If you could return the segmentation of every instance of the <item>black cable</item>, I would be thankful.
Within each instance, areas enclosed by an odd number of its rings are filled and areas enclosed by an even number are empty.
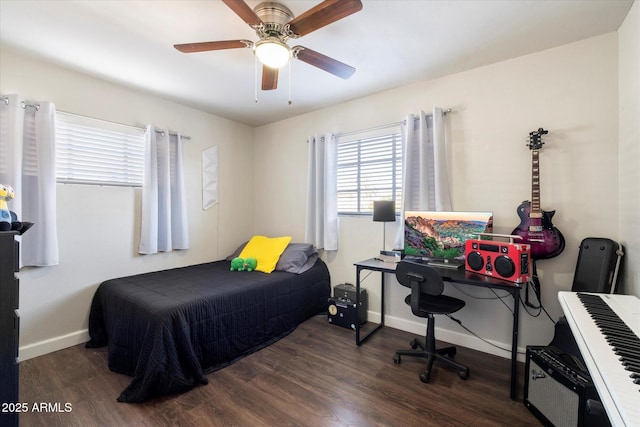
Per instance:
[[[494,289],[490,288],[489,288],[494,295],[499,298],[503,305],[513,314],[513,309],[506,304],[503,299],[504,298],[499,297],[496,293]],[[509,295],[505,295],[506,298]]]
[[[542,307],[540,292],[541,285],[540,284],[539,278],[537,274],[537,269],[536,260],[531,260],[532,271],[532,275],[531,280],[526,284],[530,284],[533,290],[540,305],[535,306],[529,302],[529,286],[526,287],[525,292],[525,305],[531,308],[538,309]]]
[[[535,318],[540,316],[543,311],[552,323],[552,325],[556,323],[546,310],[542,303],[540,296],[540,284],[534,262],[533,263],[533,273],[532,278],[536,278],[533,280],[525,283],[525,300],[522,299],[522,295],[519,295],[518,302],[522,304],[524,309],[530,316]],[[504,296],[499,296],[493,288],[488,288],[496,297],[479,297],[465,292],[453,283],[449,284],[461,293],[472,298],[482,300],[492,300],[499,299],[506,308],[513,314],[513,309],[503,300],[511,295],[507,292]],[[529,302],[529,286],[531,286],[538,302],[537,306]],[[538,310],[537,313],[532,313],[528,308]]]
[[[470,294],[459,289],[455,284],[451,283],[450,285],[463,294],[472,298],[480,300],[494,300],[498,299],[513,315],[513,309],[503,300],[509,297],[510,293],[508,292],[501,296],[496,293],[495,289],[491,288],[487,288],[494,294],[494,297],[481,297]]]
[[[507,292],[501,296],[496,293],[495,289],[491,288],[487,288],[494,294],[494,297],[481,297],[470,294],[459,289],[455,284],[451,283],[450,285],[463,294],[472,298],[480,300],[494,300],[499,299],[506,308],[513,314],[513,309],[503,300],[509,297],[511,293]]]
[[[373,272],[374,274],[374,271],[372,270],[368,270],[366,275],[360,279],[360,283],[364,282]]]
[[[554,326],[556,323],[557,322],[553,320],[553,319],[543,306],[541,304],[541,307],[544,312],[552,323]]]
[[[534,306],[526,301],[523,301],[520,295],[520,303],[522,303],[524,310],[532,317],[539,317],[543,311],[549,319],[555,326],[555,322],[556,323],[547,311],[543,305],[540,299],[538,299],[538,306]],[[528,308],[532,308],[538,310],[535,314],[531,312]],[[531,282],[527,282],[527,289]],[[539,292],[535,294],[539,297]]]
[[[503,348],[485,339],[478,335],[463,324],[459,319],[455,318],[449,314],[445,315],[450,318],[452,320],[460,325],[461,327],[474,336],[487,344],[491,345],[493,347],[506,352],[511,353],[512,350]],[[525,353],[518,351],[517,354],[519,354],[524,355]]]
[[[550,321],[555,325],[555,321],[551,317],[543,305],[540,298],[539,285],[537,291],[535,283],[528,281],[526,285],[527,300],[523,300],[521,295],[519,294],[518,300],[514,303],[521,303],[525,311],[532,317],[539,317],[542,312],[546,314]],[[459,324],[462,328],[475,337],[489,345],[500,350],[510,353],[512,349],[506,349],[487,340],[474,332],[464,325],[461,321],[450,314],[446,314],[450,319]],[[476,299],[499,299],[513,315],[513,310],[505,303],[504,298],[508,298],[510,294],[508,293],[503,296],[499,296],[494,289],[489,288],[495,296],[494,298],[477,297],[460,290],[458,287],[452,284],[454,288],[463,294]],[[531,284],[538,300],[538,305],[536,306],[528,302],[528,288]],[[529,311],[529,307],[538,310],[537,314]],[[517,351],[517,354],[524,355],[525,353]],[[534,274],[537,280],[537,275],[534,268]]]
[[[521,295],[518,302],[522,304],[524,310],[532,317],[539,317],[542,312],[542,310],[541,306],[537,307],[534,307],[525,300],[522,299]],[[532,308],[538,312],[533,313],[533,312],[529,310]]]

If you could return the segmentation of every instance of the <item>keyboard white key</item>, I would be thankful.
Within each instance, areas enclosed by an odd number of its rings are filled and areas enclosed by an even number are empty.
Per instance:
[[[559,292],[559,300],[582,355],[611,423],[615,427],[622,426],[631,427],[640,427],[640,384],[634,383],[632,372],[626,369],[622,361],[596,323],[595,316],[600,320],[608,315],[605,313],[601,315],[598,309],[593,318],[576,292]],[[640,299],[634,296],[626,295],[596,294],[588,294],[601,299],[620,319],[632,332],[627,336],[632,342],[632,346],[637,345],[633,342],[640,336]],[[640,359],[634,359],[633,353],[630,357],[632,363],[640,363]],[[640,352],[640,345],[634,349]]]

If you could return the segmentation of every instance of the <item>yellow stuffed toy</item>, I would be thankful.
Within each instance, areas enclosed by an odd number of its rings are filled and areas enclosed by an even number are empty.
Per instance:
[[[18,221],[16,213],[9,210],[7,202],[15,197],[15,192],[11,186],[3,184],[0,184],[0,231],[18,231],[20,235],[27,231],[34,223],[28,222],[22,222]]]
[[[0,231],[8,231],[12,230],[12,218],[11,211],[9,211],[7,202],[15,197],[15,193],[12,187],[4,184],[0,184]]]

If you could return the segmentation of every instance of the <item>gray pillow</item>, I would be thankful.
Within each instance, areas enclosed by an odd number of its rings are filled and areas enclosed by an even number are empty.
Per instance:
[[[315,253],[308,258],[306,263],[297,271],[297,274],[301,274],[313,267],[319,257],[319,253]]]
[[[280,257],[276,265],[276,271],[284,271],[299,274],[307,270],[313,266],[318,257],[318,253],[316,249],[312,244],[300,243],[290,243]]]

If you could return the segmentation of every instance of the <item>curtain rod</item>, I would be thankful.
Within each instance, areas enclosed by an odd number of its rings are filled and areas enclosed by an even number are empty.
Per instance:
[[[184,139],[191,140],[191,137],[186,135],[179,135],[175,133],[169,132],[169,135],[172,136],[180,136],[180,138]],[[160,136],[165,136],[165,132],[162,130],[155,130],[156,133],[160,133],[162,135]]]
[[[115,124],[121,126],[126,126],[138,129],[144,131],[147,129],[136,126],[124,124],[112,121],[101,119],[94,118],[86,116],[73,113],[66,112],[64,111],[59,111],[61,112],[65,114],[66,114],[79,117],[91,118],[95,120],[99,120],[105,122]],[[191,136],[181,135],[181,138],[184,139],[191,140]],[[164,135],[164,131],[162,130],[154,130],[158,133],[162,134],[163,137]],[[171,133],[170,131],[169,135],[173,136],[177,136],[177,134],[175,133]]]
[[[398,126],[405,124],[406,120],[401,121],[387,124],[369,128],[361,130],[347,132],[341,133],[334,135],[337,137],[342,137],[354,134],[372,131],[393,127]],[[450,114],[453,110],[449,108],[443,111],[443,115]],[[425,116],[432,116],[432,114],[428,114]],[[420,118],[416,117],[416,121]]]
[[[26,109],[27,107],[31,107],[37,109],[35,110],[39,110],[40,106],[39,104],[31,104],[27,103],[30,101],[21,101],[21,108]],[[9,105],[9,98],[5,96],[0,99],[0,101],[2,101],[7,105]]]
[[[40,105],[41,104],[29,104],[24,101],[21,101],[21,107],[24,109],[28,108],[26,107],[31,107],[36,109],[36,111],[39,111]],[[6,102],[8,106],[8,98],[6,101]]]
[[[28,107],[34,107],[38,112],[40,105],[36,103],[31,104],[29,101],[21,101],[21,108],[25,109]],[[0,101],[2,101],[7,105],[9,105],[9,98],[5,96],[5,97],[0,98]],[[180,135],[181,139],[191,140],[191,137],[186,135]],[[66,114],[74,115],[82,117],[87,117],[89,116],[84,116],[72,113],[61,111]],[[107,122],[113,123],[119,125],[124,125],[116,122],[111,122],[106,120],[100,119],[96,120],[101,120]],[[154,130],[164,136],[165,132],[162,130]],[[169,136],[178,136],[178,134],[169,132]],[[146,130],[143,128],[139,128],[136,126],[131,126],[139,129]],[[123,126],[129,126],[128,124]]]

